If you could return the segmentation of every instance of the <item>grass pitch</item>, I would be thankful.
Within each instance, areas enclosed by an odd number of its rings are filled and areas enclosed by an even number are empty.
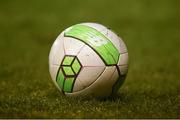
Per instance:
[[[179,46],[180,42],[180,0],[175,0],[122,0],[78,0],[74,1],[66,0],[55,0],[51,1],[45,0],[33,0],[29,1],[17,0],[1,0],[0,3],[0,118],[180,118],[180,82],[179,78],[180,64]],[[61,31],[74,24],[87,21],[100,23],[111,28],[118,33],[124,40],[128,48],[130,59],[130,64],[128,76],[124,84],[121,88],[117,96],[103,100],[92,98],[73,98],[61,96],[51,80],[48,69],[48,56],[52,43]]]

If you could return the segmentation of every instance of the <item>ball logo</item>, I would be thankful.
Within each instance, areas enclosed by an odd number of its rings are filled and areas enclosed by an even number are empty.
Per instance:
[[[118,60],[120,55],[117,49],[111,41],[111,40],[107,38],[108,37],[97,30],[93,28],[83,25],[74,25],[66,30],[64,34],[65,37],[72,37],[79,40],[83,42],[93,49],[94,49],[95,52],[100,55],[103,60],[104,61],[106,65],[112,65],[117,64]]]
[[[104,45],[108,43],[107,41],[97,36],[91,36],[90,41],[89,42],[94,45],[96,46],[100,46]]]

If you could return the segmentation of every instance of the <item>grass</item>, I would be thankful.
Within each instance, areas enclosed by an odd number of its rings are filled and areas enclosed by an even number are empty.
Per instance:
[[[2,0],[0,3],[0,88],[0,118],[180,118],[180,82],[179,78],[180,64],[179,46],[180,42],[180,15],[179,0],[160,0],[156,1],[140,0],[114,0],[110,1],[98,0],[77,0],[75,1],[61,0],[48,1],[42,0],[37,1],[33,0],[29,1],[17,0]],[[101,23],[111,28],[118,33],[119,33],[126,43],[129,51],[130,61],[129,73],[125,82],[116,96],[104,100],[95,98],[73,98],[62,96],[55,87],[52,82],[48,70],[48,55],[52,44],[59,33],[67,27],[77,23],[88,21]]]

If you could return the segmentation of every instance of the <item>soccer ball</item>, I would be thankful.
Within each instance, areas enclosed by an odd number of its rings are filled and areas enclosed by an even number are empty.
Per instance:
[[[128,70],[128,54],[126,46],[122,39],[109,29],[104,26],[100,24],[94,23],[80,23],[82,24],[77,24],[70,27],[63,31],[57,38],[51,48],[49,58],[49,68],[52,79],[57,87],[64,95],[71,96],[91,95],[100,97],[104,97],[112,95],[116,93],[124,81]]]

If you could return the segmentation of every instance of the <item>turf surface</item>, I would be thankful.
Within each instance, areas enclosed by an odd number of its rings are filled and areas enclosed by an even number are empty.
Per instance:
[[[1,0],[0,3],[0,118],[180,118],[180,78],[179,74],[180,68],[180,46],[180,0],[89,0],[55,0],[51,1],[45,0],[33,0],[29,1],[19,0]],[[126,80],[119,92],[117,96],[104,100],[92,98],[72,98],[61,96],[51,80],[48,70],[48,56],[50,48],[54,40],[61,31],[67,27],[74,24],[88,21],[101,23],[111,28],[121,35],[128,47],[130,58],[130,63],[129,72]]]

